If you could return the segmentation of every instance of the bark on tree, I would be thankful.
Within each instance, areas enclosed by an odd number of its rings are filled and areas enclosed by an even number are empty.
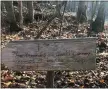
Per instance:
[[[23,25],[23,19],[22,6],[22,1],[19,1],[19,11],[20,23],[19,22],[21,29]]]
[[[77,21],[80,23],[82,23],[86,21],[87,19],[86,14],[86,10],[87,8],[85,4],[85,1],[79,1],[78,9],[77,14]]]
[[[93,31],[96,33],[102,32],[104,29],[105,15],[105,2],[101,2],[100,5],[100,7],[99,7],[97,16],[95,20],[91,25],[92,32]]]
[[[16,22],[15,16],[14,12],[13,3],[12,1],[4,1],[5,7],[7,11],[7,16],[10,26],[9,32],[12,33],[12,32],[16,32],[21,30],[23,29],[19,28]]]
[[[4,3],[5,2],[1,1],[1,11],[5,10],[4,9]]]
[[[13,6],[12,1],[5,1],[4,4],[5,2],[5,7],[7,11],[7,16],[10,23],[14,23],[12,22],[16,23],[16,19],[15,18]]]
[[[98,2],[96,1],[92,1],[91,14],[91,21],[93,21],[93,19],[96,13],[97,5],[98,7]]]
[[[33,5],[33,1],[27,1],[28,14],[28,18],[30,22],[31,23],[32,23],[34,19],[34,11],[33,13],[34,10]]]
[[[72,9],[71,7],[72,11],[71,9],[72,12],[76,12],[76,1],[72,1]]]
[[[61,35],[62,27],[62,22],[65,11],[67,3],[68,2],[65,2],[64,7],[63,13],[62,14],[60,18],[60,23],[61,23],[60,27],[59,36]]]

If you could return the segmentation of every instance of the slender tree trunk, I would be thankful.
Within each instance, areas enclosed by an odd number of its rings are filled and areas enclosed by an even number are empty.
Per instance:
[[[22,5],[22,1],[19,1],[19,10],[20,20],[20,24],[19,22],[21,29],[23,26],[23,18]]]
[[[6,10],[7,10],[7,14],[9,22],[12,23],[12,22],[16,23],[16,21],[14,13],[13,5],[12,1],[4,1]]]
[[[57,2],[56,8],[56,12],[60,17],[61,13],[60,15],[60,8],[61,10],[60,6],[61,7],[59,3],[59,1],[55,1]]]
[[[96,33],[102,32],[104,29],[105,15],[105,2],[101,2],[100,7],[99,7],[97,16],[94,22],[91,24],[92,30],[93,31]]]
[[[98,2],[96,1],[92,1],[92,8],[91,15],[91,19],[92,21],[96,13],[96,10]]]
[[[3,11],[5,6],[3,1],[1,1],[1,11]]]
[[[76,1],[72,1],[72,12],[75,12],[76,10]]]
[[[33,10],[34,12],[33,7],[33,1],[27,1],[28,14],[28,16],[30,23],[32,23],[34,19],[34,14]]]
[[[79,1],[78,9],[77,14],[77,19],[79,23],[82,23],[86,21],[87,19],[86,14],[86,10],[87,8],[85,4],[85,1]]]
[[[15,16],[14,12],[13,3],[12,1],[4,1],[5,7],[7,11],[7,16],[10,26],[10,30],[8,31],[12,33],[13,32],[20,31],[21,30],[18,26],[16,22]]]
[[[64,7],[63,13],[61,17],[60,18],[61,25],[60,26],[59,37],[61,35],[62,27],[62,22],[64,14],[66,8],[67,2],[65,2]]]
[[[91,9],[90,22],[90,26],[92,29],[92,25],[94,17],[96,14],[97,6],[98,2],[96,1],[92,1],[91,4],[91,8],[89,9]]]

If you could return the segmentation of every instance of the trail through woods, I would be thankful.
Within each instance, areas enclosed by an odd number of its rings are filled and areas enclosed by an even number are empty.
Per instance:
[[[75,87],[76,88],[93,87],[101,87],[103,88],[108,87],[108,58],[107,53],[102,53],[104,54],[99,53],[97,56],[96,63],[97,61],[97,66],[96,70],[88,71],[55,71],[54,86],[54,87],[61,88],[66,87],[64,88],[71,87],[69,88]],[[1,80],[1,86],[6,88],[10,87],[8,88],[25,88],[29,87],[34,88],[34,87],[41,88],[45,88],[46,86],[46,71],[26,71],[22,72],[18,71],[13,71],[9,69],[4,65],[2,65]],[[58,35],[59,31],[59,29],[58,31],[60,25],[57,23],[59,23],[59,19],[56,18],[47,28],[47,30],[41,35],[39,39],[69,39],[77,37],[86,37],[87,35],[85,28],[86,29],[88,25],[86,24],[84,24],[77,26],[74,24],[70,24],[62,23],[65,24],[63,27],[62,35],[60,36]],[[36,38],[36,36],[39,31],[40,27],[44,24],[46,23],[42,22],[38,22],[40,23],[35,23],[29,24],[29,25],[24,27],[24,30],[19,32],[19,33],[11,35],[2,34],[2,47],[5,47],[6,45],[9,41],[20,40],[35,40]],[[79,29],[79,32],[73,31],[75,25],[76,29]],[[70,30],[71,29],[73,30]]]
[[[33,23],[25,24],[22,26],[23,30],[21,31],[10,34],[11,33],[6,33],[9,27],[7,20],[5,11],[2,11],[2,23],[4,26],[0,29],[2,29],[1,34],[1,47],[3,48],[7,46],[7,45],[10,41],[21,40],[34,40],[38,38],[39,39],[68,39],[86,37],[90,36],[89,33],[90,28],[90,24],[87,22],[80,24],[76,21],[76,17],[71,15],[70,13],[64,13],[62,23],[61,25],[61,19],[56,16],[52,17],[51,21],[49,18],[50,16],[48,15],[47,19],[49,19],[49,23],[46,21],[42,20],[42,19]],[[97,51],[98,51],[96,55],[96,64],[97,68],[95,70],[87,71],[54,71],[54,88],[108,88],[108,47],[105,48],[103,52],[99,52],[99,47],[97,46]],[[5,64],[2,64],[1,67],[1,87],[4,88],[45,88],[46,86],[46,75],[47,71],[22,71],[24,72],[18,71],[14,71],[5,66]],[[106,45],[108,37],[102,33],[101,34],[97,34],[98,36],[97,44],[98,45],[100,44],[103,39]],[[25,7],[23,7],[23,10],[24,18],[26,17],[27,11]],[[15,7],[16,12],[15,13],[17,18],[17,7]],[[92,34],[91,37],[96,36],[94,33],[90,33]],[[38,9],[40,12],[40,9],[39,8],[35,8]],[[61,26],[62,24],[62,28]],[[61,28],[61,32],[60,30]]]

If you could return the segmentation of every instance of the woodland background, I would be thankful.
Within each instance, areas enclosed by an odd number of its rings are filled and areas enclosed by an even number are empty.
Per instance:
[[[97,66],[96,70],[90,71],[55,71],[54,86],[56,88],[104,88],[108,88],[108,61],[107,46],[108,15],[108,2],[106,1],[1,1],[1,45],[3,49],[10,41],[19,40],[25,40],[46,39],[66,39],[86,37],[98,37],[97,46],[98,51],[96,59],[96,66]],[[34,88],[45,88],[46,86],[46,71],[23,71],[25,72],[18,71],[14,71],[5,66],[5,64],[1,64],[1,87],[8,88],[29,88],[27,87]],[[105,45],[105,49],[100,51],[101,47],[100,43],[102,43],[103,41]]]

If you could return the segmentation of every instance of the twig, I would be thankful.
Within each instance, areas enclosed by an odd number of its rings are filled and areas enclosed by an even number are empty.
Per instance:
[[[41,35],[46,29],[52,21],[54,19],[59,16],[59,14],[56,10],[56,13],[52,16],[54,17],[50,18],[46,24],[40,31],[35,38],[38,39]],[[61,8],[65,3],[65,1],[61,2],[63,3],[57,5],[56,8],[60,7],[58,8],[62,9]]]
[[[67,2],[66,1],[64,8],[63,13],[61,17],[61,27],[60,25],[59,37],[61,34],[62,26],[62,22],[64,14],[66,7]]]

